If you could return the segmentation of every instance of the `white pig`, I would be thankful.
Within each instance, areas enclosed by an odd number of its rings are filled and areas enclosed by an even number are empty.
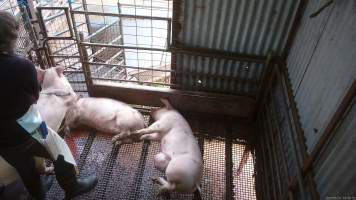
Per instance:
[[[54,67],[44,70],[37,69],[38,80],[43,81],[41,85],[42,89],[37,105],[42,118],[46,122],[47,126],[51,127],[54,131],[58,132],[60,126],[64,118],[69,106],[76,102],[78,98],[67,79],[63,74],[64,68],[60,66]]]
[[[201,180],[202,172],[202,156],[197,142],[188,123],[179,112],[173,109],[168,100],[163,99],[161,100],[165,105],[166,107],[156,110],[151,113],[155,121],[154,123],[147,128],[136,131],[133,134],[139,135],[141,140],[147,140],[160,141],[160,146],[161,152],[154,156],[154,164],[156,168],[164,172],[167,178],[167,181],[162,177],[155,177],[153,180],[160,184],[159,194],[173,191],[193,193],[197,189],[200,191],[199,185]]]
[[[107,98],[85,97],[87,98],[81,98],[74,104],[70,107],[66,116],[65,122],[66,126],[71,128],[83,125],[93,128],[99,131],[112,134],[127,135],[136,130],[141,129],[145,127],[144,119],[141,113],[134,109],[128,105],[122,102]],[[132,138],[129,138],[121,143],[132,143]]]

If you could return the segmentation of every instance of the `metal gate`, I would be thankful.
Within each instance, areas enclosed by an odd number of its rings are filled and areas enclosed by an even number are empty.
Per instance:
[[[60,6],[39,6],[36,8],[40,32],[41,47],[48,50],[48,59],[52,66],[57,65],[65,66],[65,74],[73,86],[75,91],[86,95],[92,84],[105,82],[116,83],[129,83],[145,85],[152,85],[171,86],[169,78],[172,71],[170,68],[170,54],[168,51],[170,42],[171,28],[171,18],[169,15],[172,6],[170,1],[161,1],[168,6],[154,6],[152,2],[159,2],[157,1],[151,1],[151,5],[131,5],[127,3],[106,6],[102,4],[95,5],[89,4],[84,0],[78,3],[73,2],[65,3]],[[159,10],[166,9],[167,17],[155,16],[155,9]],[[139,8],[148,10],[149,12],[140,13]]]

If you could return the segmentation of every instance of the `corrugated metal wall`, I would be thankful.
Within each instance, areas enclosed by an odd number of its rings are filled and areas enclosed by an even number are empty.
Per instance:
[[[287,60],[289,72],[293,87],[295,98],[298,105],[301,121],[307,141],[308,150],[311,151],[325,129],[346,91],[356,77],[356,64],[355,60],[356,56],[356,1],[344,0],[335,1],[318,15],[313,18],[309,18],[309,15],[319,9],[327,0],[309,1],[300,27],[290,53]]]
[[[252,0],[186,0],[180,1],[178,9],[180,14],[178,19],[173,19],[173,23],[177,23],[178,23],[180,28],[176,29],[174,24],[173,29],[173,39],[176,46],[183,46],[218,50],[228,52],[265,56],[271,51],[276,55],[282,55],[287,39],[299,2],[296,0],[270,0],[266,1]],[[186,90],[196,90],[236,94],[255,94],[257,90],[257,85],[261,80],[261,76],[266,67],[263,63],[245,62],[238,62],[231,60],[194,56],[183,53],[176,53],[176,75],[175,84]]]
[[[293,117],[287,90],[288,84],[286,84],[288,80],[284,75],[277,70],[277,75],[274,79],[270,92],[265,96],[263,105],[259,111],[257,119],[258,129],[256,137],[255,149],[256,153],[256,187],[258,199],[308,199],[312,199],[313,189],[315,190],[313,180],[306,177],[302,176],[302,170],[303,163],[306,158],[305,152],[306,148],[305,143],[300,141]]]
[[[356,173],[355,169],[356,163],[355,151],[356,141],[356,105],[354,104],[347,116],[345,118],[343,122],[338,128],[334,137],[321,155],[316,163],[314,170],[315,176],[315,180],[317,184],[317,188],[320,194],[321,199],[325,199],[327,197],[356,197],[356,191],[355,185],[356,181]]]
[[[340,104],[348,89],[356,78],[356,1],[352,0],[341,0],[335,1],[316,16],[310,19],[310,15],[328,2],[328,0],[321,0],[317,1],[309,1],[299,29],[287,60],[287,65],[303,129],[306,140],[308,151],[312,152],[320,138]],[[356,109],[354,104],[352,109],[344,119],[342,124],[336,129],[333,137],[328,143],[317,159],[313,166],[314,178],[316,183],[316,187],[322,200],[327,197],[334,198],[340,198],[355,197],[356,193],[355,185],[356,179],[356,172],[354,168],[356,163],[356,153],[354,149],[356,142],[355,129],[356,131]]]

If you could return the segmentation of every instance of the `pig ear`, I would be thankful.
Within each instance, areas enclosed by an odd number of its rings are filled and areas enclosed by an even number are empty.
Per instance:
[[[54,68],[56,69],[58,75],[61,76],[62,76],[64,71],[64,67],[62,66],[58,66]]]
[[[46,71],[41,69],[37,67],[36,66],[37,78],[38,82],[41,83],[43,81],[45,74]]]
[[[161,102],[164,104],[167,109],[173,109],[173,108],[168,99],[166,98],[161,98]]]

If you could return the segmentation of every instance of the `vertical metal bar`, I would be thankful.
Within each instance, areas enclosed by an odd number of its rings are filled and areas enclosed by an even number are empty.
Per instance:
[[[41,34],[42,32],[43,37],[46,37],[44,38],[48,37],[46,28],[42,14],[42,9],[38,8],[37,7],[38,12],[38,16],[36,17],[38,17],[38,21],[41,29]]]
[[[171,24],[172,20],[170,19],[168,20],[167,21],[167,42],[166,40],[167,45],[166,49],[169,50],[171,45]]]
[[[287,182],[290,182],[291,180],[290,176],[289,175],[287,164],[287,160],[286,157],[285,152],[283,149],[283,145],[281,136],[282,132],[281,130],[280,123],[276,118],[277,112],[274,103],[271,103],[271,118],[276,122],[275,127],[276,125],[277,135],[277,145],[275,145],[281,147],[279,148],[282,161],[283,170],[287,178]],[[286,191],[287,193],[289,192],[287,191]],[[272,112],[273,111],[275,112]],[[288,191],[288,188],[287,189]]]
[[[30,40],[32,43],[34,47],[36,56],[41,68],[43,69],[45,68],[43,60],[40,53],[38,49],[39,49],[38,43],[35,32],[32,26],[31,27],[31,22],[26,9],[25,7],[20,6],[20,11],[22,15],[24,26],[26,31],[28,35]]]
[[[198,137],[198,143],[201,153],[202,158],[204,154],[204,139],[202,135],[201,135],[199,136]],[[194,193],[194,195],[193,200],[202,200],[202,197],[198,190],[197,189]],[[200,186],[201,188],[201,185]]]
[[[87,24],[88,35],[92,34],[91,33],[91,27],[90,27],[91,25],[89,17],[85,12],[84,16],[85,14],[86,26]],[[87,4],[86,0],[82,0],[82,4],[83,8],[84,11],[88,11]]]
[[[92,87],[93,83],[92,81],[90,67],[87,63],[89,61],[87,53],[86,48],[83,44],[81,47],[81,44],[84,40],[84,36],[82,33],[80,37],[77,29],[75,17],[74,15],[71,1],[69,1],[69,8],[70,14],[72,21],[73,25],[73,29],[75,37],[75,40],[77,44],[78,51],[82,65],[82,69],[83,69],[87,87],[89,95],[90,97],[92,94]],[[85,58],[83,55],[83,50],[85,53]]]
[[[87,53],[86,48],[84,45],[80,45],[82,44],[80,43],[84,41],[84,36],[82,32],[80,32],[79,35],[79,48],[81,53],[81,57],[82,65],[83,70],[86,82],[89,94],[91,94],[91,90],[92,90],[93,83],[91,75],[90,67],[88,63],[89,58]]]
[[[124,36],[122,21],[122,17],[119,17],[119,29],[121,37],[120,42],[121,45],[125,45],[124,42]],[[122,51],[123,49],[122,53],[124,61],[124,66],[126,66],[126,57],[125,50],[123,47]],[[118,4],[118,10],[119,14],[122,14],[120,0],[118,0],[117,6]],[[128,68],[124,67],[125,79],[127,79],[127,69]]]
[[[49,48],[50,46],[48,44],[48,40],[45,39],[44,45],[43,49],[44,47],[44,52],[47,59],[49,65],[52,67],[56,65],[53,57],[49,56],[52,55],[51,52],[50,48]]]
[[[227,135],[225,145],[225,158],[226,176],[226,199],[228,200],[232,200],[233,198],[233,168],[232,149],[232,140],[230,136],[228,135],[232,132],[229,131],[232,131],[231,126],[232,125],[228,125],[228,127],[226,127]]]
[[[273,67],[272,62],[272,52],[268,52],[268,54],[266,60],[264,64],[265,64],[265,69],[262,74],[261,77],[262,81],[261,82],[258,86],[257,93],[257,98],[256,96],[257,101],[259,101],[261,96],[261,94],[263,87],[265,84],[268,78],[268,76],[271,71],[271,67]]]
[[[260,141],[261,154],[263,166],[264,172],[263,170],[264,178],[265,182],[263,184],[266,186],[264,195],[263,196],[263,200],[264,198],[269,199],[273,199],[271,196],[271,184],[267,181],[271,180],[269,178],[269,173],[267,163],[267,159],[265,153],[267,151],[265,148],[263,135],[266,133],[262,132],[258,135],[260,135],[260,138],[259,143]],[[259,121],[259,131],[265,130],[261,121],[264,120],[262,117],[261,118]]]
[[[306,195],[304,187],[302,174],[301,165],[297,150],[298,141],[295,141],[295,137],[293,135],[293,128],[291,124],[290,117],[289,113],[288,116],[288,123],[290,130],[290,135],[289,135],[292,145],[291,149],[292,149],[295,161],[297,165],[297,178],[299,185],[300,190],[302,199],[304,199],[306,198],[305,193]],[[283,78],[285,78],[282,74],[281,75],[279,70],[275,70],[277,71],[277,81],[281,84],[283,88],[284,98],[283,97],[284,107],[288,109],[289,109],[287,102],[285,102],[289,100],[285,90],[286,90],[285,79]]]
[[[278,184],[278,171],[277,173],[277,177],[275,171],[276,166],[274,166],[273,161],[274,163],[275,159],[273,155],[271,144],[269,138],[271,134],[270,133],[270,129],[268,128],[268,124],[269,123],[263,125],[263,126],[266,131],[264,135],[264,141],[266,142],[267,152],[269,160],[270,170],[271,171],[273,186],[272,184],[273,192],[273,199],[279,199],[278,194],[278,188],[277,190]],[[263,114],[265,114],[265,112],[263,108],[260,112],[261,112],[264,120],[262,121],[265,122],[269,119],[264,118],[267,117]],[[265,106],[264,108],[266,108]]]
[[[264,115],[267,122],[267,127],[268,131],[267,132],[268,136],[266,138],[269,145],[270,143],[272,150],[272,159],[274,162],[277,176],[275,177],[273,177],[277,179],[279,197],[278,198],[279,200],[282,196],[281,178],[279,169],[278,157],[275,150],[276,146],[274,142],[274,138],[273,137],[274,131],[273,131],[271,119],[272,117],[268,115],[268,111],[266,107],[265,108],[265,112],[260,112]],[[270,103],[273,104],[273,102]],[[270,139],[270,140],[268,139],[269,137]],[[270,97],[269,94],[268,96]],[[272,98],[271,99],[272,101]]]
[[[68,8],[65,8],[64,10],[66,17],[67,22],[70,34],[70,37],[74,38],[72,37],[74,37],[73,28],[73,27],[70,20],[69,12]],[[75,26],[74,23],[73,25]]]

